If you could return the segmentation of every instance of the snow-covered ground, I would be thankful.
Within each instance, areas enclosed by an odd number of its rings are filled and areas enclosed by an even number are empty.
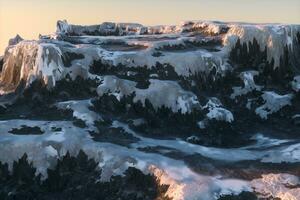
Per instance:
[[[46,169],[55,165],[56,159],[64,155],[68,150],[72,155],[76,155],[80,149],[84,150],[88,155],[98,161],[103,170],[102,175],[102,179],[107,180],[112,174],[119,174],[126,170],[128,166],[134,166],[148,173],[154,173],[160,180],[161,184],[170,184],[171,186],[167,194],[176,199],[215,199],[224,194],[237,194],[243,191],[255,191],[264,196],[271,195],[285,199],[289,197],[296,199],[299,197],[299,188],[290,189],[286,186],[285,179],[289,180],[289,176],[293,181],[294,186],[298,184],[298,179],[291,175],[278,174],[276,175],[265,175],[260,179],[254,179],[253,181],[230,178],[226,178],[227,174],[202,175],[191,170],[184,160],[173,159],[167,156],[167,152],[182,153],[186,155],[200,155],[218,161],[232,162],[233,166],[235,162],[256,160],[263,163],[300,162],[300,145],[299,141],[291,141],[269,139],[261,136],[256,137],[256,144],[248,147],[230,149],[214,148],[190,144],[179,139],[169,140],[162,140],[144,137],[139,135],[130,129],[126,124],[116,121],[113,122],[112,127],[120,127],[133,136],[139,138],[138,142],[131,144],[129,148],[122,146],[109,143],[97,142],[92,139],[88,132],[94,127],[90,122],[102,118],[94,113],[84,112],[89,104],[89,100],[77,101],[63,102],[58,104],[59,107],[73,110],[73,116],[87,122],[89,126],[85,128],[76,127],[69,121],[45,121],[23,120],[13,120],[1,121],[0,153],[0,161],[9,163],[11,168],[13,161],[18,159],[27,152],[29,161],[32,161],[38,172],[46,176]],[[33,127],[39,127],[43,133],[42,135],[29,135],[16,135],[9,133],[14,129],[22,128],[22,125]],[[162,149],[155,153],[144,152],[138,149],[152,147]],[[271,176],[274,176],[282,189],[279,191],[272,189],[272,185],[277,185],[272,180]],[[282,179],[276,178],[283,175]]]

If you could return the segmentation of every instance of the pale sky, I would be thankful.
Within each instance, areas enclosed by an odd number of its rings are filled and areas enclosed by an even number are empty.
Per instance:
[[[80,24],[98,24],[105,21],[122,22],[138,22],[147,25],[170,24],[177,24],[184,20],[209,20],[232,21],[254,22],[263,23],[289,23],[300,24],[300,0],[105,0],[8,0],[0,0],[0,55],[2,55],[9,39],[13,37],[18,33],[25,39],[36,39],[40,33],[47,34],[55,32],[57,19],[67,19],[69,23]]]

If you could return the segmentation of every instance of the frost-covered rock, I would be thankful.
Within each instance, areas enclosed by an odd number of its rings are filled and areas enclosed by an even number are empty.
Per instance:
[[[204,109],[208,109],[209,112],[205,115],[210,119],[214,119],[220,121],[225,121],[230,123],[234,121],[234,118],[232,113],[228,110],[222,107],[222,105],[218,98],[211,98],[203,108]]]
[[[62,52],[56,45],[52,44],[40,44],[34,41],[22,41],[16,45],[8,48],[4,57],[5,61],[3,65],[1,76],[0,83],[5,84],[6,90],[14,90],[23,80],[27,86],[28,85],[37,79],[41,79],[49,88],[55,86],[55,82],[63,77],[64,67],[62,60]]]
[[[293,97],[293,95],[292,94],[280,95],[276,93],[271,91],[267,91],[262,95],[263,101],[264,99],[264,104],[261,106],[257,108],[256,107],[255,113],[261,117],[263,119],[267,119],[269,115],[278,111],[283,107],[291,105],[291,101]]]
[[[248,71],[240,73],[240,77],[243,81],[244,83],[244,87],[233,87],[233,93],[231,94],[231,98],[234,99],[238,96],[246,95],[247,94],[252,91],[257,90],[255,91],[260,91],[262,88],[262,86],[260,86],[256,85],[254,80],[254,76],[258,76],[259,72],[257,71]]]
[[[55,87],[56,82],[64,78],[68,75],[73,79],[77,77],[88,78],[94,78],[88,72],[89,67],[96,58],[99,59],[99,49],[96,47],[87,47],[77,48],[71,44],[58,41],[56,42],[51,42],[43,40],[35,41],[30,41],[24,40],[15,45],[9,46],[6,51],[3,60],[2,70],[0,76],[0,88],[5,94],[14,91],[20,84],[24,84],[27,87],[33,82],[37,80],[42,81],[49,89]],[[70,55],[75,56],[75,58],[70,58]]]

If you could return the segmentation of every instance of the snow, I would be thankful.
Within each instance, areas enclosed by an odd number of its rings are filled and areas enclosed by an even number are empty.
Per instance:
[[[226,179],[221,179],[217,177],[204,176],[197,174],[189,169],[182,161],[174,160],[161,155],[139,151],[135,148],[129,148],[107,143],[96,142],[91,139],[88,133],[88,129],[84,129],[72,126],[72,122],[60,121],[40,121],[20,120],[0,121],[3,128],[0,140],[0,148],[1,152],[0,157],[0,161],[8,162],[11,168],[13,160],[18,160],[26,151],[29,161],[32,161],[34,166],[37,167],[37,173],[41,173],[46,176],[46,169],[55,165],[56,158],[64,155],[68,150],[71,155],[76,155],[80,149],[84,150],[90,157],[97,160],[102,169],[102,180],[108,180],[112,175],[121,174],[130,166],[136,167],[147,173],[151,172],[159,178],[161,184],[165,183],[174,182],[169,189],[168,194],[176,199],[182,200],[185,199],[196,199],[215,200],[214,195],[224,190],[229,191],[232,185],[230,181],[226,183]],[[7,131],[11,128],[25,123],[34,126],[38,126],[45,131],[45,134],[36,136],[24,135],[15,135],[7,134]],[[61,127],[65,139],[63,140],[58,139],[58,135],[63,134],[51,132],[51,127]],[[162,170],[164,178],[157,173]],[[218,184],[214,184],[216,179],[218,179]],[[238,192],[236,188],[235,192]]]
[[[260,24],[228,23],[205,21],[186,21],[177,26],[162,26],[146,27],[139,24],[129,24],[121,25],[113,23],[106,23],[96,26],[82,26],[70,25],[66,22],[59,21],[57,33],[61,34],[74,33],[77,35],[84,35],[83,32],[93,32],[99,29],[99,33],[106,32],[115,32],[116,27],[122,26],[124,30],[120,35],[124,35],[133,34],[137,35],[142,34],[182,34],[188,32],[196,32],[205,33],[211,35],[223,35],[224,52],[229,51],[235,46],[238,39],[243,43],[253,42],[254,37],[256,39],[262,51],[267,47],[267,54],[269,63],[274,58],[274,68],[278,67],[280,63],[280,58],[283,54],[284,47],[287,46],[291,52],[293,48],[293,41],[296,40],[296,35],[300,30],[300,25],[269,24]]]
[[[107,93],[116,96],[119,101],[123,96],[127,96],[131,94],[135,93],[135,96],[133,100],[135,103],[139,101],[145,106],[146,98],[152,104],[155,109],[161,108],[163,106],[170,108],[174,112],[189,113],[195,108],[199,107],[200,105],[196,96],[196,95],[191,92],[183,90],[177,82],[173,81],[162,80],[152,79],[149,80],[150,84],[147,89],[142,89],[136,88],[136,83],[133,81],[125,80],[118,78],[115,76],[104,76],[102,85],[101,83],[97,89],[98,96],[101,96]]]
[[[73,112],[73,117],[74,117],[81,120],[85,122],[87,126],[93,126],[95,121],[103,120],[102,119],[98,114],[93,111],[90,110],[89,107],[92,106],[91,100],[80,100],[76,101],[72,101],[60,102],[55,105],[58,108],[64,110],[72,110]],[[91,129],[94,130],[94,129],[95,128]]]
[[[248,42],[253,42],[254,39],[256,39],[261,51],[267,50],[267,59],[270,63],[273,58],[274,60],[274,68],[279,67],[280,63],[280,57],[283,56],[284,48],[286,45],[291,52],[293,48],[293,43],[292,41],[296,40],[296,35],[300,30],[300,25],[294,25],[272,24],[261,24],[257,25],[249,24],[232,24],[228,26],[231,27],[223,40],[224,45],[228,48],[228,50],[232,49],[235,45],[238,39],[240,39],[241,44],[245,43],[248,47]]]
[[[240,75],[241,81],[242,79],[244,83],[244,87],[233,87],[233,92],[230,97],[233,99],[234,99],[238,96],[240,96],[248,94],[249,92],[256,91],[260,91],[262,88],[262,86],[259,86],[255,84],[254,80],[254,76],[258,76],[259,74],[259,72],[257,71],[244,71],[246,72],[241,72]]]
[[[44,81],[49,88],[51,88],[55,86],[56,80],[58,80],[62,79],[63,75],[62,74],[64,66],[62,60],[62,53],[61,51],[56,45],[52,44],[42,44],[41,46],[40,44],[37,54],[38,58],[36,68],[34,70],[33,75],[37,76],[41,73]]]
[[[152,57],[153,49],[148,49],[144,51],[132,52],[117,54],[115,52],[112,62],[115,65],[122,64],[126,66],[133,67],[147,66],[148,67],[156,66],[156,63],[167,64],[173,66],[175,71],[178,75],[187,77],[199,72],[207,74],[215,68],[218,74],[222,74],[231,68],[230,66],[219,52],[209,52],[205,50],[201,50],[180,52],[163,52],[164,56],[156,57]]]
[[[300,76],[295,76],[291,84],[292,85],[292,89],[297,92],[299,92],[300,90]]]
[[[194,108],[199,107],[199,102],[197,96],[191,92],[186,91],[182,89],[178,83],[174,81],[166,81],[154,79],[150,79],[150,84],[148,89],[136,89],[136,95],[134,99],[135,102],[141,101],[144,106],[147,98],[152,104],[155,108],[159,108],[165,106],[172,109],[173,112],[190,113]]]
[[[256,141],[256,144],[255,144],[251,146],[256,148],[261,147],[266,148],[274,146],[278,146],[285,143],[291,142],[291,140],[277,139],[272,138],[262,135],[264,134],[258,133],[251,137],[251,139]]]
[[[243,191],[252,191],[252,189],[250,187],[248,182],[246,181],[234,179],[227,179],[223,180],[221,179],[217,179],[216,182],[219,186],[221,188],[221,192],[220,192],[219,196],[226,195],[234,194],[237,195]]]
[[[191,32],[197,30],[210,34],[221,34],[223,30],[227,28],[227,25],[224,23],[220,23],[205,21],[187,21],[183,22],[179,25],[168,25],[148,26],[144,26],[140,24],[136,23],[121,23],[105,22],[101,24],[97,25],[91,25],[87,26],[75,25],[70,24],[65,20],[57,22],[57,29],[56,33],[58,34],[75,35],[79,36],[86,35],[114,35],[116,34],[120,36],[123,35],[136,35],[151,34],[149,35],[158,34],[165,34],[176,33]]]
[[[184,153],[188,155],[199,154],[205,157],[210,158],[217,160],[228,161],[233,162],[251,160],[259,160],[265,163],[282,163],[280,162],[295,163],[300,162],[300,144],[293,142],[295,141],[272,139],[268,139],[265,137],[256,137],[257,142],[256,144],[247,146],[245,147],[228,149],[209,147],[199,145],[195,145],[184,141],[180,139],[171,140],[165,139],[162,140],[143,137],[137,134],[129,128],[126,124],[114,120],[112,127],[118,128],[122,128],[128,133],[141,140],[136,143],[130,145],[135,148],[156,147],[165,147],[177,150]],[[274,147],[271,151],[265,147]],[[262,148],[266,148],[264,152]]]
[[[228,26],[224,23],[220,23],[209,21],[185,21],[181,23],[181,31],[189,31],[196,30],[202,31],[202,32],[207,34],[214,35],[220,34],[228,28]]]
[[[45,140],[50,141],[58,142],[62,142],[67,138],[64,137],[64,133],[54,133],[56,134],[51,134],[50,136],[45,139]]]
[[[165,184],[170,186],[167,191],[166,195],[170,197],[174,200],[215,200],[222,195],[227,194],[238,194],[243,191],[252,191],[247,181],[245,181],[234,179],[222,179],[219,177],[199,176],[187,168],[183,167],[181,169],[177,167],[169,167],[164,170],[160,169],[155,166],[150,166],[150,170],[158,179],[160,184]]]
[[[200,140],[201,139],[197,136],[194,135],[190,136],[185,140],[188,142],[196,142]]]
[[[47,154],[52,157],[58,157],[58,153],[56,149],[55,149],[50,145],[48,146],[46,146],[45,149],[46,154]]]
[[[206,124],[204,120],[203,121],[199,121],[197,124],[200,129],[205,129],[206,127],[206,125],[204,124]]]
[[[275,198],[279,198],[282,200],[299,200],[300,198],[300,186],[299,188],[300,182],[299,177],[293,176],[295,175],[285,174],[263,174],[261,179],[256,179],[251,181],[251,185],[254,189],[254,191],[258,193],[263,197],[268,198],[272,197]]]
[[[268,61],[275,60],[275,68],[279,66],[279,60],[283,53],[284,46],[288,46],[289,53],[293,54],[295,47],[296,34],[300,31],[300,25],[266,24],[259,24],[229,23],[202,21],[188,21],[176,26],[161,26],[147,27],[139,24],[129,23],[116,23],[106,22],[102,24],[89,26],[72,25],[65,21],[58,21],[56,36],[44,37],[37,41],[19,41],[18,36],[15,43],[9,46],[4,56],[4,64],[0,82],[6,85],[7,88],[1,88],[2,93],[7,93],[15,89],[21,80],[25,80],[27,86],[37,79],[42,80],[50,88],[54,87],[56,82],[69,74],[73,80],[78,76],[85,78],[91,78],[88,68],[95,61],[100,59],[104,63],[112,65],[122,64],[128,67],[142,67],[146,66],[150,68],[158,63],[171,65],[178,75],[186,77],[199,73],[207,75],[215,70],[217,75],[223,75],[228,71],[232,70],[232,66],[227,61],[231,50],[235,45],[238,39],[243,43],[252,42],[255,37],[262,51],[267,48]],[[175,51],[163,51],[163,56],[154,57],[153,54],[159,47],[179,45],[180,44],[184,46],[186,42],[204,41],[208,42],[213,40],[222,42],[224,47],[216,45],[219,51],[210,51],[203,49]],[[101,44],[112,44],[116,42],[121,42],[125,45],[135,46],[140,45],[146,47],[138,49],[126,51],[119,49],[112,51],[107,50],[101,47]],[[244,78],[245,88],[237,88],[233,96],[246,93],[251,89],[259,89],[259,86],[253,85],[250,73],[241,74]],[[84,59],[76,59],[72,61],[69,68],[63,65],[62,58],[69,52],[84,55]],[[199,34],[206,34],[207,36],[199,38]],[[13,70],[14,66],[18,66],[19,70]],[[96,32],[103,36],[92,35]],[[298,87],[296,82],[292,88]],[[75,45],[68,42],[68,41],[77,44]],[[116,33],[117,28],[119,30],[117,35]],[[67,36],[73,34],[77,36]]]
[[[37,169],[36,174],[40,173],[45,177],[47,173],[47,168],[54,166],[56,161],[56,155],[61,156],[65,154],[68,150],[73,156],[80,149],[81,143],[86,138],[86,134],[79,128],[73,126],[72,122],[64,121],[43,121],[21,120],[9,120],[7,121],[1,121],[0,124],[1,128],[0,147],[1,150],[0,159],[3,162],[7,162],[11,170],[11,168],[14,160],[16,160],[22,157],[24,153],[27,153],[28,159]],[[43,130],[45,134],[39,135],[13,135],[8,132],[13,128],[19,128],[24,124],[31,127],[37,126]],[[61,128],[62,130],[58,132],[53,132],[52,129],[53,127],[57,128]]]
[[[266,91],[262,96],[264,103],[263,105],[257,108],[256,107],[255,113],[261,117],[263,119],[267,119],[269,115],[278,111],[282,108],[286,106],[291,105],[291,101],[293,97],[293,95],[292,94],[280,95],[272,91]]]
[[[203,108],[203,109],[207,109],[210,111],[205,115],[210,119],[214,119],[220,121],[225,121],[230,123],[234,121],[234,118],[232,113],[228,110],[222,107],[222,105],[218,98],[211,98]]]
[[[57,21],[57,29],[56,33],[58,34],[75,35],[87,35],[91,34],[106,35],[116,35],[139,34],[143,34],[147,31],[141,24],[133,23],[119,23],[105,22],[99,25],[90,25],[90,26],[72,25],[70,24],[65,20],[61,21]]]
[[[112,175],[121,174],[130,166],[135,167],[146,173],[153,173],[158,179],[161,184],[170,184],[167,194],[175,199],[182,200],[186,199],[209,200],[216,200],[220,195],[227,194],[237,194],[243,191],[259,190],[263,185],[265,190],[270,190],[268,185],[260,184],[254,182],[228,178],[218,175],[202,175],[193,171],[181,160],[173,159],[165,156],[159,153],[149,153],[138,150],[144,147],[164,147],[169,148],[172,153],[173,149],[190,155],[199,154],[212,159],[234,162],[245,160],[259,160],[267,162],[273,162],[275,158],[279,162],[285,161],[288,162],[300,162],[300,146],[294,141],[276,141],[272,147],[272,140],[270,140],[270,145],[265,149],[262,148],[266,142],[258,142],[256,147],[250,146],[247,148],[223,149],[190,144],[184,141],[177,139],[164,140],[148,138],[141,136],[129,129],[128,125],[115,121],[113,123],[113,127],[121,127],[128,133],[140,139],[136,144],[126,147],[109,143],[97,142],[92,139],[89,134],[90,128],[81,128],[73,126],[71,121],[44,121],[22,120],[9,120],[5,121],[0,121],[1,130],[0,145],[0,161],[8,163],[11,169],[13,161],[18,159],[26,152],[29,159],[37,169],[37,173],[41,173],[45,177],[47,172],[47,168],[55,166],[56,159],[64,155],[69,151],[71,155],[76,155],[80,149],[86,152],[90,158],[94,158],[102,169],[102,181],[108,180]],[[45,133],[41,135],[14,135],[9,133],[10,129],[20,127],[24,124],[33,127],[38,125]],[[297,194],[298,189],[282,188],[283,194]],[[295,183],[294,178],[287,181],[280,181],[285,184],[289,183],[290,185]],[[61,128],[61,131],[53,132],[53,127]],[[290,157],[286,152],[293,152],[294,156]],[[262,137],[257,137],[258,140],[266,140]],[[269,157],[269,161],[261,160]]]

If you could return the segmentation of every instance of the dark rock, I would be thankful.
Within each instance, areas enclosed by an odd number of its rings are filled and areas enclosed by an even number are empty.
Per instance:
[[[0,74],[1,72],[3,67],[4,61],[4,59],[1,55],[0,58]]]

